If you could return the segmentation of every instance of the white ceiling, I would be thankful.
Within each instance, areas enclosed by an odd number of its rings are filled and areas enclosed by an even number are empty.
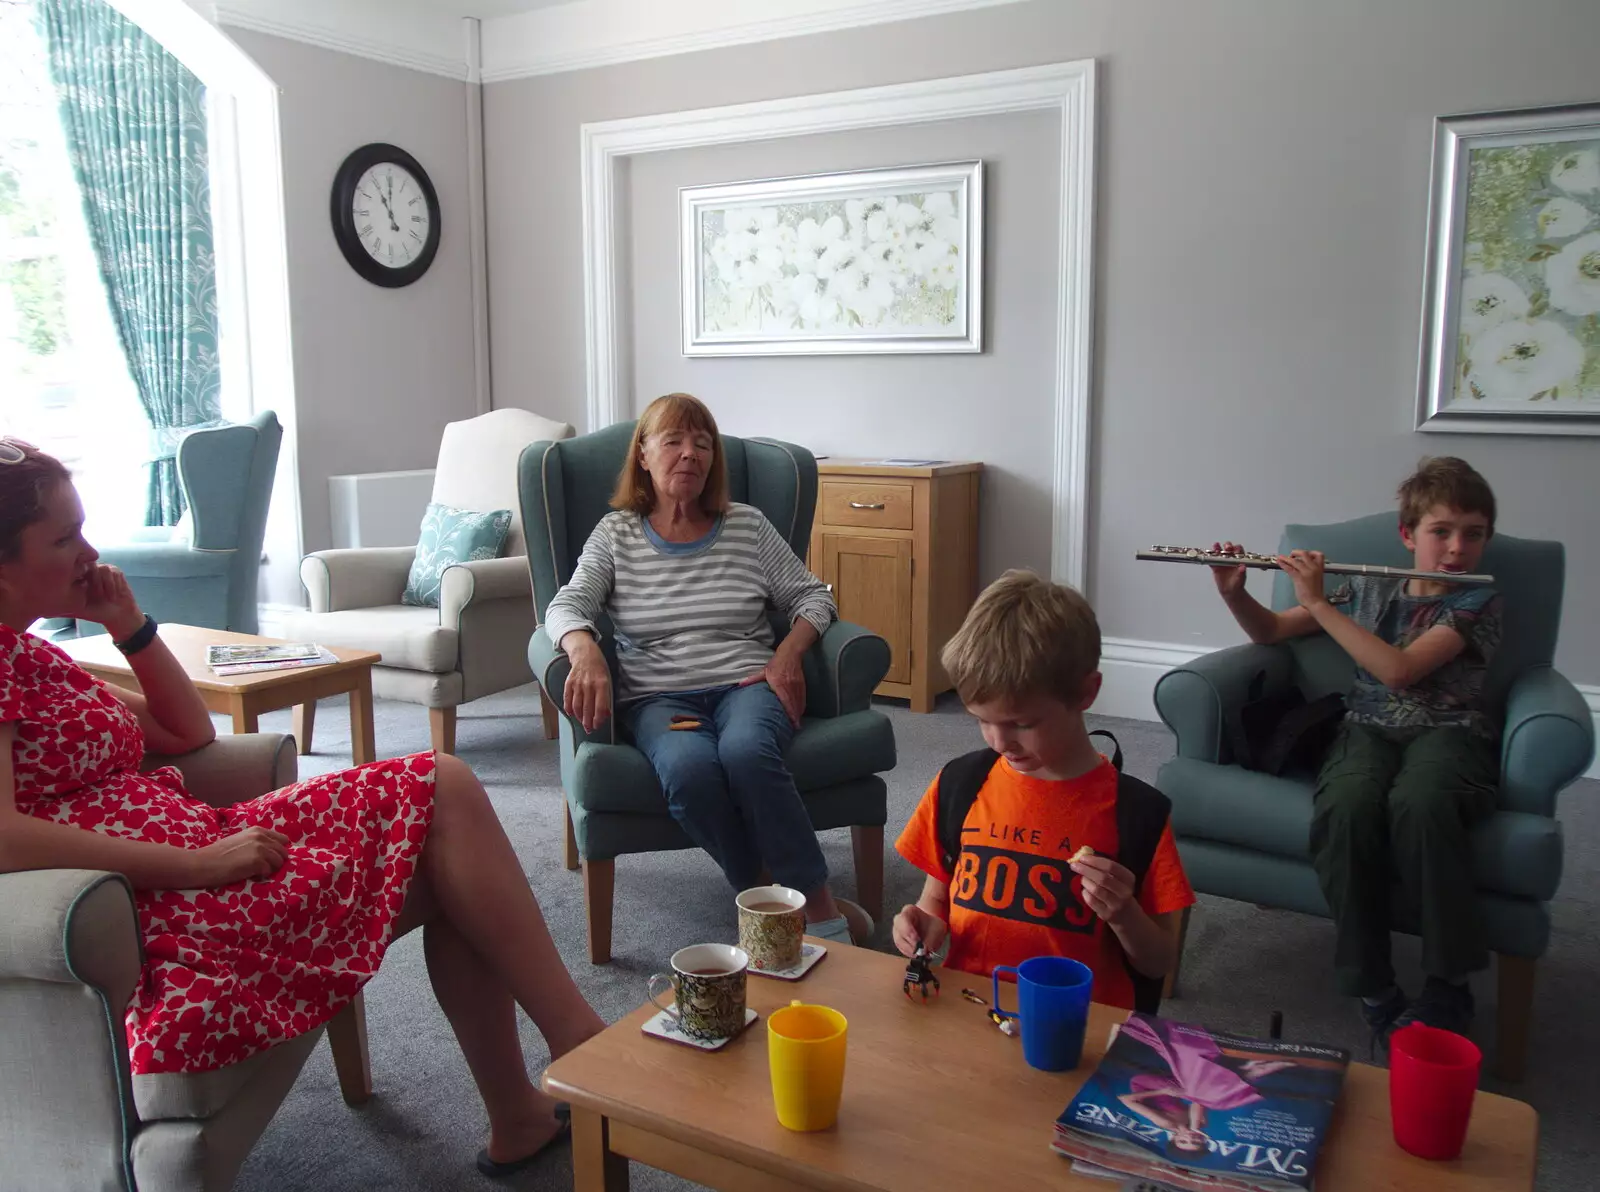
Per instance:
[[[399,0],[404,6],[420,11],[453,18],[476,17],[483,19],[508,16],[541,8],[552,7],[570,0]]]

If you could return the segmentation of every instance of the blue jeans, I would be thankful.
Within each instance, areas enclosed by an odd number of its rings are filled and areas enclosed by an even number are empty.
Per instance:
[[[808,814],[783,758],[795,732],[776,694],[764,683],[647,697],[619,710],[625,727],[658,776],[672,814],[690,838],[716,861],[735,890],[758,885],[764,862],[776,882],[809,894],[825,885],[829,873]],[[697,718],[700,727],[684,730],[670,729],[673,715]]]

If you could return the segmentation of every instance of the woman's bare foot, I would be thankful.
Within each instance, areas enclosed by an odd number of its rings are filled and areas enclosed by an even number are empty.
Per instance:
[[[528,1101],[519,1112],[500,1121],[492,1122],[487,1151],[489,1158],[497,1163],[510,1163],[534,1154],[549,1143],[566,1128],[566,1119],[555,1116],[557,1101],[530,1085]]]

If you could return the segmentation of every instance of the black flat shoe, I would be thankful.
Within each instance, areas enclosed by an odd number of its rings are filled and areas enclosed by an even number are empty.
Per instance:
[[[528,1155],[511,1161],[499,1162],[492,1159],[486,1148],[480,1150],[476,1157],[476,1166],[483,1175],[495,1179],[504,1179],[522,1171],[548,1150],[570,1138],[571,1130],[570,1105],[564,1102],[557,1102],[554,1113],[561,1123],[557,1131],[544,1144]]]

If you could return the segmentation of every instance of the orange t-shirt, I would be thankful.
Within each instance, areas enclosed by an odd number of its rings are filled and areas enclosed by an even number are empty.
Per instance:
[[[1113,858],[1119,853],[1116,814],[1117,772],[1108,761],[1084,775],[1068,781],[1045,780],[1021,774],[1002,758],[991,770],[965,820],[954,875],[944,868],[937,832],[938,778],[933,781],[897,842],[897,851],[908,861],[949,886],[950,942],[947,967],[988,976],[996,965],[1016,965],[1032,956],[1055,955],[1076,959],[1094,970],[1094,1001],[1132,1009],[1135,997],[1121,946],[1114,933],[1080,900],[1081,880],[1067,862],[1082,844]],[[1151,917],[1182,909],[1196,901],[1181,864],[1169,824],[1164,829],[1140,890],[1139,904]]]

